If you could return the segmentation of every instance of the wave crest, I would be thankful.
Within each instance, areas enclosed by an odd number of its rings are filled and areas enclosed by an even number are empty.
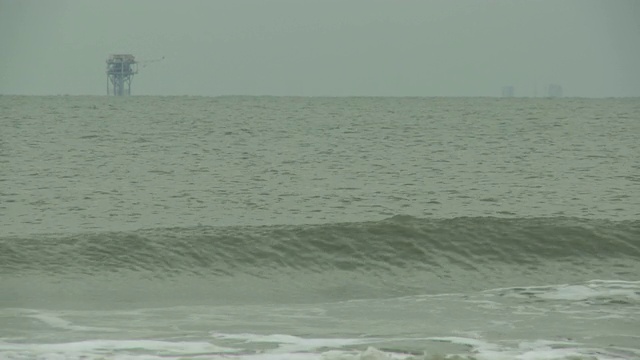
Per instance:
[[[310,225],[280,225],[276,226],[159,228],[125,232],[110,232],[91,234],[34,236],[29,238],[0,238],[0,268],[3,273],[29,272],[86,273],[127,270],[169,274],[182,273],[232,275],[239,273],[266,276],[275,271],[318,272],[329,270],[372,272],[387,272],[405,269],[435,271],[452,266],[470,270],[481,270],[487,266],[539,264],[557,260],[577,264],[599,259],[640,258],[640,221],[614,221],[571,218],[524,218],[508,219],[485,217],[470,217],[447,219],[423,219],[401,215],[380,221]]]

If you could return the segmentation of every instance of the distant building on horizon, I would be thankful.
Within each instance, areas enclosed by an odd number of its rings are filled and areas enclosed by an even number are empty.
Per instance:
[[[505,86],[503,87],[502,88],[502,97],[514,97],[515,95],[515,90],[514,86]]]
[[[563,96],[563,89],[561,85],[555,84],[549,84],[547,88],[547,96],[551,98],[558,98]]]

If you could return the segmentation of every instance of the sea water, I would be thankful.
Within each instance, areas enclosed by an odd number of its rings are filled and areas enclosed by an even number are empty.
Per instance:
[[[0,96],[0,359],[291,359],[295,360],[472,359],[640,359],[640,99],[347,98],[265,97],[164,97]]]

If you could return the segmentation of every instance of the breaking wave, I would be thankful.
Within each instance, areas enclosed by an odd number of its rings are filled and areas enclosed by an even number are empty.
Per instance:
[[[39,235],[26,238],[0,238],[0,272],[5,273],[41,272],[54,273],[82,273],[134,271],[162,274],[190,273],[200,275],[233,275],[241,273],[264,277],[275,272],[320,272],[328,270],[387,273],[403,269],[437,271],[451,267],[476,271],[498,265],[534,266],[551,261],[560,261],[577,265],[595,260],[640,258],[640,221],[613,221],[571,218],[530,218],[508,219],[485,217],[471,217],[448,219],[421,219],[408,216],[396,216],[381,221],[314,225],[283,225],[279,226],[156,228],[127,232],[110,232],[86,234]]]

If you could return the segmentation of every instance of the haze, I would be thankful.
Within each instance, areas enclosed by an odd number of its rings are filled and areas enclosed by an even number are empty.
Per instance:
[[[0,94],[55,95],[106,95],[105,59],[112,53],[131,53],[140,61],[165,60],[142,64],[132,83],[132,93],[139,95],[205,95],[386,96],[499,96],[501,86],[514,85],[517,96],[543,96],[545,86],[552,83],[563,85],[565,96],[595,97],[640,96],[640,0],[532,0],[528,1],[486,0],[252,0],[188,1],[146,0],[134,1],[60,0],[54,1],[0,0]]]

